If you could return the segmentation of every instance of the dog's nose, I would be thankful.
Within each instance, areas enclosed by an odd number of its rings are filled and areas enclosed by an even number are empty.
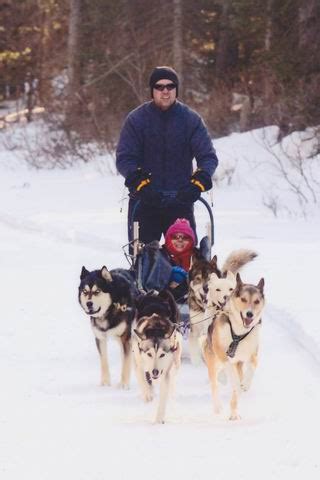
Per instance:
[[[153,369],[152,372],[153,377],[157,377],[159,374],[159,370],[157,369]]]
[[[87,307],[87,308],[91,309],[93,305],[93,302],[89,301],[86,303]]]
[[[251,311],[247,311],[246,316],[248,318],[252,318],[253,317],[253,313]]]

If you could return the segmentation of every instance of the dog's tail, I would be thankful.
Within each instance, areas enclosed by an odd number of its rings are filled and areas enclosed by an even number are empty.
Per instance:
[[[226,259],[223,265],[222,270],[223,275],[230,271],[235,274],[246,264],[256,258],[258,254],[252,250],[244,249],[240,249],[238,250],[232,251]]]

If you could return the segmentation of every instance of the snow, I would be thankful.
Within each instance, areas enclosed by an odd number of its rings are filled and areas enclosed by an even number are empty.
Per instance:
[[[121,249],[126,242],[126,202],[122,201],[124,194],[122,177],[101,173],[101,164],[78,165],[66,170],[33,170],[28,168],[16,151],[0,150],[0,248],[2,318],[0,326],[0,372],[2,384],[0,402],[0,479],[50,480],[57,479],[82,480],[163,478],[202,479],[210,476],[216,480],[236,479],[318,479],[320,466],[316,433],[320,423],[319,406],[320,340],[319,311],[317,300],[318,288],[320,224],[319,206],[310,205],[310,216],[280,214],[277,218],[263,205],[257,185],[270,182],[271,172],[265,167],[252,168],[252,161],[260,159],[263,165],[272,164],[273,154],[263,149],[257,139],[259,132],[233,135],[215,142],[221,165],[237,162],[232,185],[221,179],[214,191],[215,245],[214,250],[221,262],[231,250],[244,247],[256,250],[260,254],[254,262],[243,269],[242,276],[245,281],[256,284],[263,275],[266,283],[267,308],[263,319],[261,357],[251,390],[242,396],[239,409],[242,419],[236,423],[228,420],[229,389],[222,385],[224,412],[219,418],[213,415],[211,396],[205,366],[194,367],[189,364],[187,346],[178,379],[175,399],[170,402],[166,425],[152,425],[156,402],[147,405],[142,403],[134,374],[129,392],[115,387],[119,376],[119,355],[117,342],[108,343],[113,386],[99,387],[99,363],[91,328],[77,301],[77,290],[82,264],[91,270],[106,265],[110,268],[127,265]],[[207,218],[203,205],[197,207],[199,237],[204,233]],[[293,212],[297,204],[294,197],[284,192]],[[276,132],[273,127],[263,133],[274,140]]]

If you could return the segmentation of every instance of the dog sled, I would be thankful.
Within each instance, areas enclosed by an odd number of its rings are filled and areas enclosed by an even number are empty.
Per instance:
[[[134,220],[136,211],[140,203],[138,200],[132,211],[129,220],[129,231],[131,231],[133,240],[123,247],[124,253],[129,263],[138,288],[142,292],[158,291],[167,288],[172,269],[172,265],[168,260],[161,252],[161,247],[157,240],[146,245],[141,242],[139,238],[139,223]],[[198,248],[202,257],[209,261],[211,260],[211,251],[214,244],[214,220],[212,210],[210,206],[206,200],[200,197],[198,201],[204,208],[208,216],[208,220],[206,224],[206,233],[199,242]],[[182,284],[171,291],[178,305],[181,319],[184,324],[189,324],[189,313],[187,301],[187,291],[186,284]]]

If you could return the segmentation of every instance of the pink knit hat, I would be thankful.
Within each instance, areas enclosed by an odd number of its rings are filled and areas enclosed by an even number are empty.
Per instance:
[[[191,238],[193,242],[194,245],[196,241],[194,232],[190,225],[190,222],[186,219],[182,218],[178,218],[168,229],[165,235],[165,242],[168,243],[172,236],[180,233],[185,235]]]

